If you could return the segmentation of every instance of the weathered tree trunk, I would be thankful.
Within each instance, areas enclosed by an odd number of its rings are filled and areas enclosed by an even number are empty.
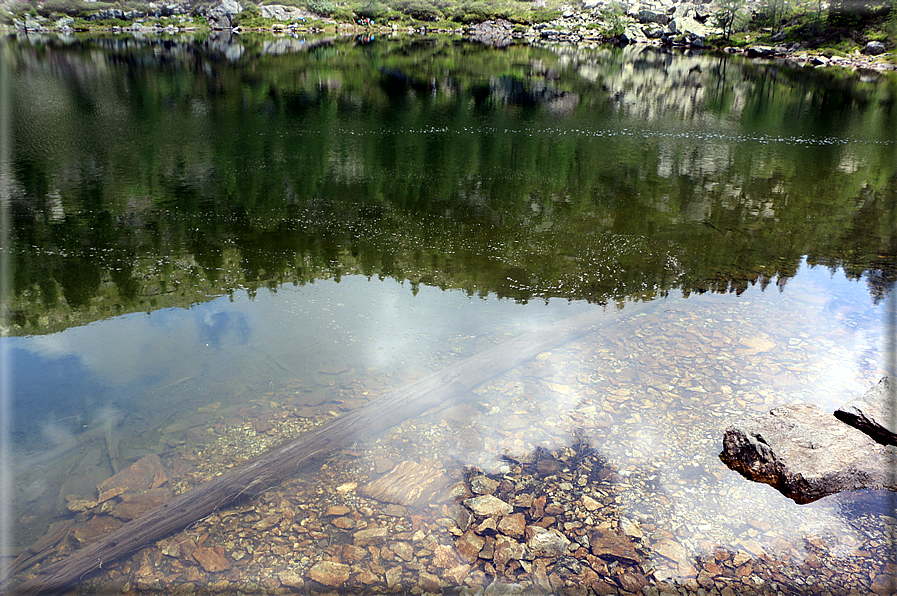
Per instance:
[[[87,574],[112,561],[178,530],[243,496],[252,496],[338,449],[363,438],[375,435],[464,393],[490,379],[531,359],[541,352],[556,347],[596,329],[617,322],[617,318],[595,309],[550,325],[505,342],[418,381],[346,414],[274,449],[221,476],[193,488],[121,527],[109,535],[41,571],[36,577],[18,586],[14,592],[22,594],[54,593],[70,589]],[[646,310],[644,303],[633,310]]]

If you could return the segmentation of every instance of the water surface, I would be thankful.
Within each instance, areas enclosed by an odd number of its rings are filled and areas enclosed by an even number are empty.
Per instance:
[[[602,329],[543,353],[458,397],[456,402],[355,445],[250,503],[200,524],[198,548],[219,544],[232,567],[217,571],[161,543],[93,580],[97,586],[228,583],[230,589],[290,587],[295,572],[314,590],[322,583],[308,575],[324,559],[351,566],[343,589],[390,585],[390,575],[406,590],[447,566],[434,555],[460,535],[445,504],[434,500],[397,516],[363,487],[407,461],[425,464],[456,481],[484,473],[567,508],[556,526],[577,540],[595,528],[616,531],[639,548],[641,564],[613,563],[595,573],[614,591],[632,587],[628,573],[688,587],[698,578],[746,590],[868,590],[889,561],[889,494],[856,493],[801,506],[730,471],[717,459],[727,424],[797,400],[831,411],[893,371],[894,228],[897,179],[893,78],[744,62],[727,56],[670,54],[647,49],[485,48],[447,39],[315,40],[210,37],[178,40],[21,38],[12,44],[11,281],[13,296],[2,343],[15,372],[10,437],[15,484],[13,555],[78,510],[79,529],[111,516],[83,508],[113,471],[150,454],[160,455],[170,491],[181,492],[295,435],[521,334],[591,309],[605,312]],[[450,585],[487,586],[496,576],[532,589],[540,580],[539,561],[481,557]],[[389,527],[392,537],[372,558],[354,561],[343,548],[364,525]],[[573,562],[552,562],[554,573],[585,581]],[[60,543],[63,552],[90,541],[77,529]],[[254,518],[300,519],[273,532]],[[332,505],[350,508],[349,521],[326,521]],[[562,465],[525,476],[547,454]],[[829,573],[807,571],[820,557]]]

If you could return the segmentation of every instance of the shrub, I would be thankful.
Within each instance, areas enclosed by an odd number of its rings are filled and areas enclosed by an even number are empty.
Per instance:
[[[308,8],[312,11],[316,13],[328,16],[332,15],[337,10],[337,6],[334,0],[308,0]]]
[[[443,18],[444,16],[440,9],[434,3],[429,0],[401,0],[395,4],[397,9],[420,21],[437,21]]]

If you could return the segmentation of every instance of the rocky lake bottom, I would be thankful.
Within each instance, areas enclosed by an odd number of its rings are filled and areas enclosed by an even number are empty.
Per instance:
[[[420,419],[406,420],[382,437],[352,446],[255,498],[221,510],[123,560],[107,563],[80,588],[85,592],[246,593],[396,593],[799,594],[892,594],[897,574],[891,542],[890,494],[871,491],[843,494],[799,507],[770,487],[752,483],[727,468],[718,458],[723,430],[737,419],[794,401],[810,401],[829,411],[877,382],[881,365],[874,322],[861,308],[819,299],[811,292],[765,292],[720,306],[718,296],[667,300],[654,310],[622,319],[610,328],[545,353]],[[320,367],[329,387],[324,392],[297,379],[242,404],[212,403],[191,416],[167,420],[146,442],[149,454],[117,476],[99,483],[99,496],[70,482],[59,493],[76,521],[55,526],[57,536],[36,566],[20,570],[21,579],[123,524],[143,511],[299,434],[419,378],[424,372],[411,368],[388,374],[331,363]],[[452,364],[440,355],[430,365],[434,370]],[[789,308],[769,309],[769,302],[787,303]],[[71,476],[91,478],[80,469]]]

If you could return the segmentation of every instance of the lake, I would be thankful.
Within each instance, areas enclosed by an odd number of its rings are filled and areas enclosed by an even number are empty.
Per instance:
[[[7,42],[3,78],[8,117],[4,251],[7,316],[3,322],[5,512],[4,556],[19,582],[162,503],[284,443],[358,412],[371,412],[368,433],[339,445],[285,477],[83,577],[77,590],[157,592],[551,593],[578,589],[603,594],[887,593],[897,580],[892,492],[845,492],[803,506],[730,470],[719,459],[725,428],[740,419],[797,401],[831,412],[896,370],[894,340],[897,267],[897,77],[880,74],[792,67],[786,63],[640,47],[511,46],[498,50],[445,37],[341,38],[201,34],[179,37],[18,37]],[[463,367],[466,386],[421,409],[377,405],[432,375]],[[582,316],[591,323],[552,344],[552,325]],[[519,355],[520,337],[549,342]]]

